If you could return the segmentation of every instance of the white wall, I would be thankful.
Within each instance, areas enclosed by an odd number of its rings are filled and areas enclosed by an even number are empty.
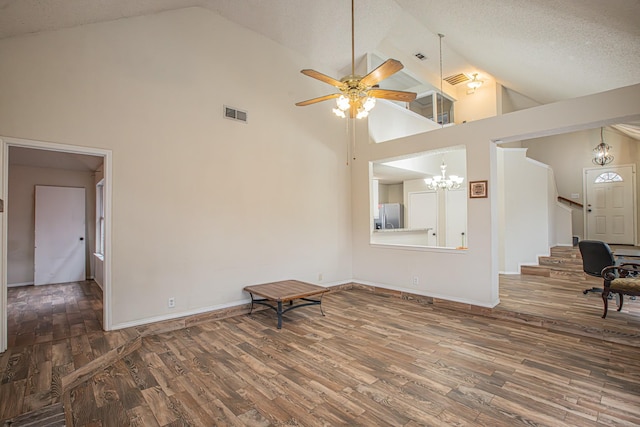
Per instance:
[[[322,272],[324,285],[351,280],[350,169],[346,166],[344,122],[336,119],[327,103],[297,108],[294,102],[326,94],[326,86],[300,74],[299,69],[314,67],[314,63],[203,8],[189,8],[158,14],[0,40],[0,135],[112,150],[112,272],[111,279],[112,323],[117,327],[239,303],[249,298],[242,290],[245,285],[290,278],[316,282]],[[221,117],[224,104],[248,111],[248,125]],[[167,309],[168,297],[175,297],[177,308]]]
[[[357,128],[359,158],[353,163],[352,186],[353,210],[353,272],[355,280],[483,306],[492,306],[498,303],[498,212],[497,181],[498,172],[495,139],[507,142],[596,126],[604,122],[619,122],[621,118],[640,118],[640,84],[586,97],[546,105],[441,129],[380,144],[373,144],[365,137],[366,125],[362,124]],[[488,199],[468,199],[468,250],[411,250],[372,246],[369,242],[371,227],[369,217],[368,162],[448,147],[466,145],[467,169],[466,182],[487,179],[489,183]],[[412,285],[413,276],[419,277],[419,286]]]
[[[456,124],[461,124],[465,122],[470,122],[490,117],[496,116],[498,112],[497,101],[497,90],[495,80],[486,78],[482,86],[474,92],[468,93],[468,87],[464,84],[456,85],[456,101],[454,104],[454,118]]]
[[[555,239],[555,226],[550,217],[550,211],[555,208],[555,203],[550,204],[549,195],[549,168],[541,163],[526,158],[526,149],[502,149],[503,153],[504,223],[504,239],[501,243],[504,247],[504,258],[501,262],[500,271],[507,273],[519,273],[520,263],[530,264],[537,263],[537,256],[548,254],[551,242],[549,236],[552,231]]]
[[[439,128],[440,125],[412,111],[402,107],[393,102],[385,100],[377,100],[375,108],[370,112],[369,119],[369,130],[371,138],[378,143],[398,138],[398,137],[417,134]]]
[[[18,285],[33,284],[34,278],[35,216],[35,185],[46,185],[85,188],[86,212],[86,270],[88,278],[93,276],[93,251],[95,243],[95,190],[93,173],[49,168],[30,167],[19,165],[10,165],[9,170],[7,207],[8,222],[7,281],[8,285]]]

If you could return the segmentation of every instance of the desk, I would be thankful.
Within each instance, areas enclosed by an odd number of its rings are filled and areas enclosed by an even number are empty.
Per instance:
[[[306,306],[315,305],[320,305],[321,314],[324,315],[321,304],[323,294],[329,290],[320,286],[294,280],[282,281],[257,285],[247,286],[243,289],[251,295],[251,309],[249,315],[253,310],[254,304],[259,304],[264,305],[276,311],[278,321],[277,326],[278,330],[282,328],[282,315],[288,311]],[[290,306],[283,310],[283,303],[289,302]],[[292,305],[296,299],[304,301],[305,302]],[[310,299],[309,297],[320,295],[320,299]],[[254,296],[263,297],[257,300]]]

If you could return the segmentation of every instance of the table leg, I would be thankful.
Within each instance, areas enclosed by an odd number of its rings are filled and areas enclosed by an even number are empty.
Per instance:
[[[251,305],[250,312],[247,314],[251,315],[252,313],[252,312],[254,305],[254,300],[253,295],[254,294],[250,293],[251,299]]]
[[[280,329],[282,328],[282,312],[283,314],[282,307],[282,303],[283,302],[279,301],[277,303],[277,311],[278,321],[277,328]]]

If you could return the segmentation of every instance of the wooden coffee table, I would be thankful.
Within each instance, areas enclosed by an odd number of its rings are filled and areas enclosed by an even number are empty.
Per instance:
[[[282,315],[288,311],[299,308],[312,305],[320,305],[321,315],[325,315],[322,308],[322,296],[329,290],[323,287],[295,280],[282,281],[257,285],[247,286],[243,289],[251,295],[251,309],[249,315],[253,312],[254,303],[264,305],[276,311],[278,320],[277,325],[278,330],[282,328]],[[289,307],[283,309],[283,303],[289,302]],[[294,300],[300,300],[305,302],[294,304]],[[309,299],[314,296],[320,296],[320,299]],[[257,300],[254,295],[262,298]]]

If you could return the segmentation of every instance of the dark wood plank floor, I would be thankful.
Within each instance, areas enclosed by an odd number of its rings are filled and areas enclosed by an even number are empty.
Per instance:
[[[283,330],[277,331],[271,310],[209,322],[157,335],[148,326],[141,347],[63,394],[59,379],[124,343],[141,336],[141,329],[104,333],[94,326],[102,317],[99,288],[91,282],[44,287],[10,288],[10,349],[0,355],[0,420],[62,400],[72,411],[67,417],[75,426],[176,425],[492,425],[640,425],[640,349],[584,336],[552,331],[520,322],[486,317],[359,290],[326,294],[323,304],[327,316],[322,318],[316,306],[286,314]],[[573,313],[555,298],[538,298],[518,288],[548,286],[566,288],[568,281],[528,276],[501,278],[501,303],[544,316],[565,312],[564,321],[600,321],[601,300],[594,293],[577,303],[583,312]],[[637,302],[631,302],[622,313],[610,312],[611,321],[637,328]],[[38,303],[34,292],[50,292]]]
[[[603,286],[597,281],[583,281],[570,278],[553,278],[525,275],[500,276],[500,304],[493,310],[495,315],[503,314],[502,318],[517,318],[530,324],[537,324],[554,329],[638,347],[640,352],[640,300],[632,300],[626,295],[622,310],[618,312],[615,300],[609,301],[609,309],[606,319],[602,319],[603,305],[600,293],[583,294],[583,290],[595,285]]]

